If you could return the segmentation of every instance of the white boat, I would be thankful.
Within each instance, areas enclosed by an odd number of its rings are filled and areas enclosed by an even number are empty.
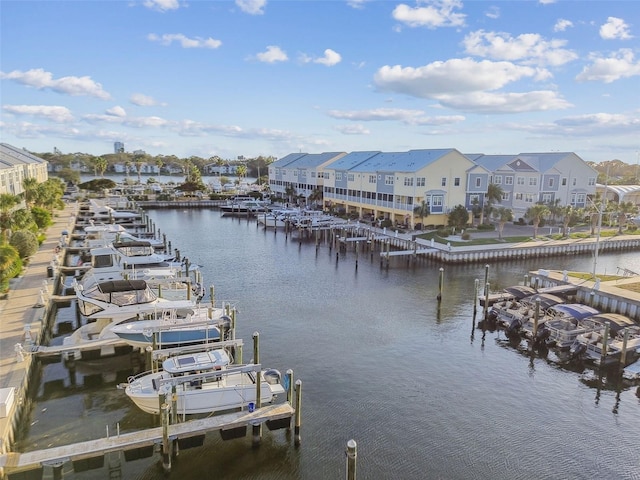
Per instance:
[[[625,366],[631,364],[640,357],[640,326],[624,315],[609,313],[595,315],[605,327],[578,335],[570,348],[572,358],[583,359],[600,366],[620,363],[623,351],[625,355]],[[624,337],[626,333],[626,343]]]
[[[255,199],[252,197],[238,197],[232,200],[225,205],[219,206],[223,216],[240,215],[256,215],[260,213],[268,211],[268,203],[260,200]]]
[[[101,318],[106,318],[116,322],[156,312],[160,312],[171,309],[189,311],[193,310],[196,306],[195,300],[171,300],[160,298],[150,288],[145,280],[116,280],[97,283],[88,288],[84,288],[80,285],[76,285],[76,296],[80,313],[90,320]]]
[[[623,370],[622,374],[623,378],[628,379],[626,380],[636,381],[640,380],[640,360],[637,361],[630,365],[626,366]]]
[[[589,327],[592,323],[583,323],[583,329],[580,331],[575,331],[579,324],[588,318],[600,313],[597,309],[586,305],[574,303],[570,304],[563,303],[550,306],[546,310],[539,313],[536,336],[535,340],[542,341],[548,346],[553,345],[559,348],[568,348],[578,334],[586,332]],[[533,339],[533,332],[535,325],[535,314],[534,317],[529,317],[522,325],[520,331],[525,338]],[[593,328],[597,328],[594,324]]]
[[[90,248],[104,247],[112,243],[139,242],[147,242],[156,250],[165,249],[164,241],[158,239],[143,237],[139,235],[135,235],[127,230],[122,224],[96,224],[92,221],[91,224],[84,227],[85,236],[84,241],[84,246]]]
[[[208,308],[200,307],[192,312],[185,318],[176,317],[172,318],[162,317],[153,319],[128,321],[119,323],[108,328],[109,335],[115,335],[130,345],[143,348],[154,345],[158,348],[169,348],[177,346],[215,342],[225,339],[225,335],[231,327],[232,321],[224,308]]]
[[[141,218],[140,214],[135,212],[129,211],[116,210],[110,206],[106,205],[101,205],[94,199],[89,199],[89,205],[85,208],[81,207],[78,214],[84,214],[85,217],[90,219],[102,221],[116,221],[114,222],[131,221]]]
[[[144,412],[158,414],[160,410],[160,394],[165,395],[170,406],[174,388],[176,399],[176,413],[180,415],[209,414],[228,410],[248,407],[256,402],[258,388],[256,384],[257,372],[261,372],[260,393],[260,404],[272,403],[281,394],[285,393],[284,387],[280,384],[281,376],[277,370],[272,369],[263,371],[260,364],[231,365],[231,359],[224,349],[206,351],[170,357],[162,363],[162,370],[146,372],[135,377],[131,377],[125,387],[125,393]]]
[[[276,208],[278,209],[273,209],[268,212],[264,212],[256,216],[258,223],[264,225],[265,227],[280,228],[284,228],[288,226],[293,226],[295,223],[294,218],[300,213],[300,209],[286,208]]]
[[[491,318],[494,318],[498,325],[506,330],[507,334],[519,334],[521,327],[534,318],[537,302],[539,302],[539,316],[542,317],[545,311],[551,306],[563,303],[565,301],[559,296],[546,293],[537,293],[518,300],[508,300],[501,302],[495,303],[492,307],[490,314]]]

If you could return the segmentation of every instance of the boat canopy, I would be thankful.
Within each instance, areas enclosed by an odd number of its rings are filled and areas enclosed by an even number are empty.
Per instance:
[[[121,306],[148,303],[156,300],[157,296],[152,290],[148,288],[146,281],[142,280],[115,280],[98,283],[86,291],[83,291],[84,296],[88,298]]]
[[[516,286],[511,286],[504,289],[504,290],[518,300],[523,298],[529,296],[533,295],[537,293],[535,289],[531,287],[522,285],[514,285]]]
[[[559,304],[551,306],[550,309],[562,314],[569,316],[578,320],[582,320],[583,319],[600,313],[597,309],[583,304]]]
[[[610,329],[613,333],[617,333],[627,327],[638,326],[635,322],[625,315],[613,313],[600,313],[589,317],[588,316],[589,320],[593,320],[601,323],[604,325],[605,321],[610,323]]]
[[[560,297],[555,295],[543,293],[536,293],[536,294],[523,298],[522,300],[530,304],[535,305],[538,300],[540,301],[540,307],[545,310],[552,306],[563,303],[565,301]]]

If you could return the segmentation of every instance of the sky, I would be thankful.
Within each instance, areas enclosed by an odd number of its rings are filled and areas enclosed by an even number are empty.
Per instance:
[[[0,0],[0,141],[34,152],[88,153],[94,155],[112,153],[116,140],[124,143],[126,152],[142,150],[151,155],[232,159],[305,153],[368,151],[400,152],[415,149],[455,148],[463,153],[506,154],[559,151],[576,153],[585,161],[599,162],[616,159],[631,164],[640,163],[640,1],[487,0],[394,1],[390,0],[236,0],[22,1]]]

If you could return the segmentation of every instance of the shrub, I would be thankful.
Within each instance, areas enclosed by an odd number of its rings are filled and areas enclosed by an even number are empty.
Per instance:
[[[462,240],[471,240],[471,235],[467,232],[466,232],[462,234],[461,237]]]
[[[380,226],[382,228],[390,228],[393,224],[391,220],[392,219],[386,218],[381,221]]]
[[[495,229],[495,225],[491,224],[480,224],[477,226],[477,230],[480,231],[494,231]]]
[[[39,207],[33,207],[31,210],[32,217],[38,228],[43,230],[52,225],[52,216],[50,212],[46,209]]]
[[[33,232],[27,231],[16,231],[11,235],[10,244],[18,251],[20,258],[26,258],[36,253],[39,245],[37,237]]]

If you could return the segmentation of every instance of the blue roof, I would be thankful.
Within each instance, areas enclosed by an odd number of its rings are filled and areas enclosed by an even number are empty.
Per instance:
[[[349,153],[343,157],[331,163],[328,167],[329,168],[337,170],[350,170],[352,169],[361,163],[380,153],[380,151],[358,151]]]
[[[431,149],[413,150],[406,152],[392,152],[388,153],[382,152],[370,158],[355,166],[350,170],[355,171],[370,172],[374,171],[415,172],[441,158],[456,149],[448,148],[450,149]]]
[[[492,172],[496,171],[517,157],[514,155],[481,155],[471,159],[474,161],[474,162]]]
[[[294,153],[286,155],[286,156],[279,159],[271,164],[277,167],[285,167],[291,163],[303,156],[308,155],[307,153]]]
[[[338,156],[346,154],[343,152],[324,152],[319,154],[307,154],[295,160],[292,165],[294,167],[303,167],[312,168],[317,167],[328,161],[329,161]]]

